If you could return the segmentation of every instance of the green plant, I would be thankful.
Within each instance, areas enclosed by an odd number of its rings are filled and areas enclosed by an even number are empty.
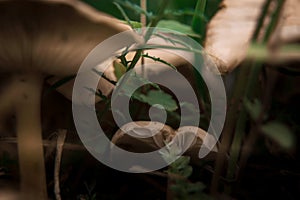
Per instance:
[[[169,0],[160,2],[161,4],[157,11],[150,11],[144,10],[138,5],[136,1],[118,0],[108,5],[113,4],[128,25],[130,25],[132,29],[141,28],[142,24],[141,23],[131,19],[134,12],[137,15],[144,15],[147,19],[148,22],[147,27],[167,28],[192,37],[201,43],[204,40],[205,26],[208,20],[206,16],[206,0],[196,0],[190,7],[178,9],[185,2],[176,2]],[[171,99],[172,97],[162,89],[159,85],[151,83],[142,77],[138,77],[134,74],[127,74],[121,81],[120,79],[125,73],[135,68],[135,67],[139,60],[150,59],[156,62],[159,62],[176,70],[176,67],[161,58],[152,56],[147,53],[143,53],[143,50],[137,50],[132,60],[127,60],[128,49],[125,49],[114,63],[114,70],[117,81],[110,80],[101,72],[94,70],[94,72],[112,84],[117,85],[119,89],[115,93],[126,95],[126,90],[130,89],[130,80],[132,77],[136,78],[145,85],[151,84],[139,89],[130,97],[133,100],[147,104],[151,106],[158,104],[163,105],[169,115],[176,119],[180,119],[178,112],[179,103],[180,104],[185,102],[177,102]],[[196,78],[197,90],[201,111],[204,115],[201,115],[202,120],[206,125],[209,120],[209,100],[207,88],[200,74],[195,69],[194,72]],[[194,52],[201,57],[202,52],[201,50],[193,49],[181,42],[152,32],[155,29],[149,29],[145,35],[145,41],[149,40],[154,35],[174,44],[178,43],[184,47],[172,47],[161,45],[155,45],[151,46],[151,49],[159,48],[166,49],[170,48]],[[111,109],[109,104],[115,100],[102,94],[101,90],[93,91],[93,92],[104,100],[106,105],[105,109],[98,113],[100,122],[103,118],[103,116]],[[56,82],[51,88],[54,89],[73,79],[76,76],[70,76]],[[193,17],[193,21],[184,21],[179,19],[185,16]],[[101,5],[100,0],[97,5],[96,2],[90,2],[93,6]],[[153,8],[152,2],[148,2],[150,8]],[[214,1],[214,6],[216,6],[219,1]],[[199,32],[197,24],[199,25],[201,30]],[[155,96],[159,93],[159,98]],[[112,14],[116,15],[115,10]],[[202,124],[203,127],[208,126]],[[171,9],[169,7],[171,3]],[[190,25],[186,23],[192,23]]]
[[[206,200],[213,199],[205,193],[204,190],[207,187],[201,182],[196,182],[194,183],[189,180],[189,177],[192,175],[193,169],[191,165],[189,165],[190,161],[190,157],[184,156],[177,157],[177,153],[181,151],[175,145],[169,146],[167,143],[167,151],[160,151],[161,154],[164,160],[167,162],[170,160],[174,160],[174,158],[178,158],[174,162],[170,164],[165,172],[167,173],[169,181],[168,182],[168,199],[180,200],[184,200],[189,199],[191,200],[202,199]]]
[[[282,147],[286,149],[292,148],[294,144],[294,137],[289,128],[282,122],[268,118],[269,105],[271,104],[271,97],[274,90],[274,81],[268,82],[263,90],[258,92],[257,88],[262,90],[258,84],[262,75],[264,69],[263,60],[258,60],[252,59],[249,63],[245,63],[239,71],[236,83],[232,97],[223,134],[224,134],[215,166],[215,171],[212,182],[211,192],[215,194],[222,189],[228,194],[231,194],[235,183],[241,179],[241,175],[245,169],[249,157],[254,149],[254,145],[258,139],[263,135],[273,139]],[[284,0],[267,0],[264,5],[254,33],[252,39],[254,45],[266,46],[278,23],[280,14],[284,4]],[[220,181],[222,172],[227,169],[225,181]],[[268,17],[270,20],[265,28],[264,24]],[[270,7],[276,5],[272,11],[269,17]],[[225,162],[227,152],[229,152],[228,157],[228,162]]]
[[[268,82],[263,89],[260,84],[265,68],[264,63],[267,57],[267,43],[276,27],[285,0],[266,0],[252,38],[252,43],[248,52],[256,57],[245,63],[239,69],[233,93],[230,97],[226,122],[223,132],[223,136],[216,161],[211,186],[211,193],[216,194],[224,191],[229,195],[234,194],[235,184],[240,181],[247,162],[253,150],[254,145],[260,138],[269,138],[277,143],[281,148],[289,149],[295,145],[295,137],[285,118],[274,112],[274,108],[269,105],[273,103],[271,97],[275,82]],[[137,0],[120,0],[110,4],[115,7],[108,12],[120,18],[134,29],[144,27],[159,27],[171,29],[193,38],[203,45],[205,38],[206,25],[218,7],[219,0],[211,1],[202,0],[194,1],[158,1],[162,4],[156,12],[157,2],[149,1],[147,6],[150,10],[145,10],[139,5]],[[159,104],[164,107],[175,125],[179,123],[180,115],[177,111],[179,107],[185,106],[195,111],[192,105],[188,105],[184,102],[178,102],[159,85],[151,83],[145,78],[132,73],[120,78],[136,66],[137,62],[145,59],[150,59],[175,69],[173,65],[162,59],[154,56],[141,50],[137,50],[132,60],[127,60],[128,48],[114,61],[114,68],[117,81],[110,80],[104,76],[102,72],[95,72],[114,85],[121,86],[117,92],[121,95],[131,95],[126,92],[135,84],[132,80],[139,80],[144,86],[135,91],[130,97],[136,106],[132,107],[131,113],[139,119],[148,120],[145,115],[147,107]],[[170,189],[176,199],[190,198],[194,195],[198,197],[205,194],[203,183],[191,183],[188,179],[192,172],[188,157],[182,157],[168,167],[167,173],[172,183]],[[209,122],[210,114],[210,101],[205,84],[199,73],[194,72],[200,105],[202,127],[204,120]],[[104,116],[111,110],[110,103],[115,100],[103,95],[100,90],[94,92],[105,101],[105,110],[98,111],[99,121],[106,120]],[[299,75],[299,70],[285,66],[281,66],[274,69],[289,75],[295,76]],[[152,36],[156,36],[170,42],[180,43],[150,31],[146,33],[145,40],[147,40]],[[285,51],[299,52],[299,45],[287,45],[281,49]],[[147,24],[143,24],[138,21],[141,14],[146,18]],[[187,51],[197,51],[182,44]],[[151,48],[166,48],[158,45]],[[275,4],[274,10],[268,11]],[[267,18],[271,20],[267,23],[265,22]],[[202,52],[196,52],[199,56]],[[63,80],[57,84],[63,84]]]
[[[175,100],[173,100],[171,95],[162,90],[160,86],[154,83],[150,83],[147,79],[138,76],[133,73],[126,73],[133,69],[134,69],[139,60],[150,59],[156,62],[159,62],[176,70],[176,67],[161,58],[152,56],[147,53],[143,53],[143,49],[136,50],[132,60],[127,60],[127,55],[129,52],[127,47],[114,63],[115,76],[117,77],[118,81],[116,82],[108,80],[111,83],[118,86],[115,92],[116,94],[125,95],[130,95],[125,91],[130,91],[131,86],[137,84],[131,81],[133,80],[137,80],[145,85],[136,91],[130,98],[139,102],[147,104],[151,106],[158,104],[162,105],[168,113],[176,118],[180,118],[176,112],[179,106]],[[127,14],[126,10],[124,8],[128,9],[146,17],[149,22],[147,27],[162,27],[171,29],[179,32],[183,34],[199,38],[202,36],[192,30],[192,27],[173,20],[166,20],[172,16],[191,15],[198,19],[205,21],[203,10],[189,11],[179,11],[167,9],[167,7],[170,1],[163,1],[157,12],[151,12],[144,10],[139,6],[129,1],[115,1],[114,3],[122,15],[128,25],[133,29],[142,26],[138,22],[132,21]],[[162,45],[155,45],[151,46],[151,49],[160,48],[168,48],[181,49],[187,51],[193,51],[202,54],[202,52],[196,49],[192,49],[179,41],[172,40],[172,38],[164,37],[163,35],[159,35],[152,31],[155,29],[148,29],[145,35],[145,41],[148,41],[153,35],[160,37],[169,42],[178,43],[186,47],[181,48],[179,47],[170,47]],[[102,119],[106,112],[110,110],[109,104],[115,100],[106,97],[98,90],[96,94],[107,101],[105,111],[101,112],[100,120]],[[103,72],[97,72],[97,73],[103,77]],[[204,94],[203,89],[199,89],[201,94]],[[199,81],[202,78],[198,78]],[[201,87],[203,87],[202,83]]]

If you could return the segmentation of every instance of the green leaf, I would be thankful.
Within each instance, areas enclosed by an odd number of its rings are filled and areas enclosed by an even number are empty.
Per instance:
[[[191,166],[188,166],[184,168],[181,173],[182,173],[182,176],[187,178],[192,175],[193,169]]]
[[[139,22],[130,20],[131,26],[132,24],[133,29],[137,29],[142,28],[142,24]]]
[[[201,36],[195,32],[194,32],[190,26],[186,25],[174,20],[162,20],[158,23],[157,27],[162,28],[173,30],[183,34],[186,35],[193,37],[197,37],[200,38]]]
[[[267,136],[274,140],[284,148],[291,148],[294,144],[294,136],[293,134],[288,127],[280,122],[273,121],[263,125],[261,128],[262,132]]]
[[[167,42],[169,42],[175,46],[177,44],[181,45],[182,46],[189,48],[187,49],[191,49],[193,48],[186,43],[179,40],[181,39],[172,39],[174,38],[170,37],[170,34],[166,34],[164,37],[164,34],[160,33],[154,33],[153,35],[163,39]],[[178,35],[177,36],[178,38]]]
[[[190,161],[190,157],[186,156],[182,156],[180,157],[179,157],[176,161],[172,163],[172,167],[173,167],[180,170],[180,169],[184,169],[189,166]]]
[[[124,7],[129,9],[133,11],[137,14],[142,14],[151,19],[153,15],[151,12],[148,12],[142,9],[139,5],[132,3],[131,2],[126,0],[127,1],[115,0],[116,3],[123,6]]]
[[[114,73],[118,81],[122,76],[124,73],[125,75],[126,70],[126,67],[121,63],[114,61],[116,62],[113,62],[114,69]]]
[[[172,97],[172,96],[168,94],[161,90],[151,90],[146,94],[148,95],[141,94],[140,96],[143,102],[147,103],[152,106],[157,104],[163,106],[165,110],[170,111],[175,111],[178,107],[176,102]]]
[[[198,0],[195,9],[195,13],[193,17],[192,24],[192,30],[201,35],[202,37],[200,42],[203,43],[203,42],[205,35],[206,26],[207,20],[204,20],[204,18],[200,16],[202,15],[203,17],[206,9],[207,0]]]
[[[139,22],[130,20],[130,19],[123,8],[116,2],[114,2],[114,4],[118,9],[122,15],[125,20],[121,20],[119,21],[123,22],[128,25],[133,29],[135,29],[142,28],[142,24]]]
[[[114,2],[113,4],[117,7],[120,12],[125,20],[126,20],[127,24],[133,29],[134,28],[132,24],[131,23],[131,22],[124,9],[120,6],[118,2]]]
[[[155,88],[157,89],[161,89],[160,88],[157,84],[150,81],[146,79],[141,76],[140,76],[135,73],[131,72],[132,73],[126,73],[126,76],[130,76],[126,82],[125,84],[117,86],[122,88],[121,89],[121,90],[124,95],[135,98],[136,95],[137,100],[141,100],[140,96],[139,98],[138,95],[141,93],[134,92],[132,97],[132,90],[133,92],[136,88],[136,85],[150,85]],[[118,83],[118,85],[120,81],[121,82],[120,80]],[[125,79],[125,76],[124,77]]]
[[[245,107],[250,116],[253,120],[257,120],[258,119],[262,109],[262,106],[261,101],[260,103],[258,99],[253,100],[255,101],[253,102],[249,101],[251,100],[245,99],[244,102]]]
[[[183,16],[195,16],[202,20],[204,22],[208,22],[208,19],[203,13],[199,12],[194,12],[194,11],[189,9],[181,10],[173,10],[167,9],[165,12],[166,17],[168,17],[169,16],[174,18],[174,16],[178,17]]]

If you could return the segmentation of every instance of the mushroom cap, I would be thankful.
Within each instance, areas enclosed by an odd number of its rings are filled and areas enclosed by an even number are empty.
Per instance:
[[[230,71],[235,67],[245,58],[250,40],[253,32],[255,31],[256,21],[260,14],[261,9],[260,9],[264,2],[264,0],[224,0],[222,9],[215,15],[208,25],[207,34],[206,32],[205,48],[209,54],[218,66],[219,70],[223,73]]]
[[[130,27],[117,19],[102,13],[79,1],[75,0],[27,0],[23,1],[17,0],[2,0],[0,4],[1,19],[0,20],[0,70],[7,72],[12,72],[17,71],[21,72],[28,71],[34,71],[41,72],[45,74],[56,75],[47,81],[52,84],[66,76],[72,75],[76,74],[81,64],[89,53],[100,43],[106,39],[116,34],[130,29]],[[177,66],[183,63],[182,58],[179,62],[178,57],[161,51],[154,50],[150,50],[151,55],[159,57]],[[56,89],[66,97],[71,100],[72,96],[73,80]],[[104,95],[108,95],[114,87],[107,80],[100,79],[98,86]],[[116,81],[112,65],[105,73],[106,77]],[[159,74],[161,70],[157,68],[152,73]],[[132,57],[132,54],[127,56]],[[147,64],[149,59],[146,59]]]
[[[205,44],[205,48],[218,67],[221,73],[226,73],[231,71],[241,63],[246,58],[252,37],[255,30],[256,24],[260,15],[262,7],[265,1],[263,0],[224,0],[222,3],[223,7],[213,18],[208,25]],[[289,42],[300,41],[300,16],[299,12],[300,6],[299,0],[287,0],[284,6],[279,23],[276,30],[272,34],[270,41],[270,46],[278,46],[278,44],[283,44]],[[275,57],[270,55],[270,61]]]
[[[134,121],[124,125],[116,132],[111,141],[115,145],[130,152],[143,153],[154,151],[158,150],[164,147],[166,143],[170,143],[172,140],[179,141],[179,147],[183,149],[187,149],[184,155],[192,156],[192,161],[196,161],[199,160],[198,155],[200,148],[204,146],[205,149],[207,145],[203,143],[205,136],[207,142],[215,144],[216,142],[215,138],[211,135],[206,132],[202,129],[194,126],[183,126],[176,130],[167,125],[163,124],[159,122],[147,121]],[[181,139],[185,140],[184,137],[185,135],[196,132],[196,136],[189,147],[185,147],[181,140]],[[114,149],[114,145],[111,145],[111,153],[112,159],[115,154]],[[215,146],[211,151],[211,153],[217,152],[217,147]],[[211,160],[213,154],[209,154],[207,158]],[[135,136],[143,136],[141,137],[133,137]],[[177,137],[177,139],[173,138]]]
[[[24,1],[16,0],[5,0],[0,2],[0,11],[1,15],[0,22],[0,69],[4,71],[36,71],[52,75],[65,76],[77,73],[80,65],[88,54],[94,47],[107,38],[122,31],[129,30],[127,26],[116,19],[97,11],[91,7],[77,0],[28,0]]]
[[[299,13],[300,7],[300,1],[298,0],[287,0],[281,17],[280,20],[279,25],[276,31],[276,33],[277,37],[274,37],[273,43],[289,43],[297,41],[299,42],[300,40],[300,11]]]

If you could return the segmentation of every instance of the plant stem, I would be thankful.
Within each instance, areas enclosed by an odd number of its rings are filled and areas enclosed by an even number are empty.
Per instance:
[[[227,179],[234,179],[235,175],[237,171],[237,164],[239,156],[241,149],[243,149],[243,152],[247,150],[247,153],[242,153],[241,158],[245,166],[245,163],[249,155],[249,149],[253,149],[250,147],[255,143],[257,136],[257,127],[262,122],[262,117],[256,123],[255,127],[252,127],[248,138],[246,141],[247,145],[242,148],[242,141],[245,136],[245,130],[247,122],[248,117],[247,116],[247,111],[242,103],[242,110],[239,118],[237,122],[237,125],[233,140],[231,149],[230,154],[230,160],[227,172]],[[261,62],[254,61],[251,67],[250,77],[246,88],[245,97],[243,98],[251,99],[253,98],[255,89],[257,85],[259,75],[263,67]],[[269,40],[271,33],[275,28],[277,24],[278,20],[283,4],[283,0],[278,0],[277,8],[272,15],[271,21],[268,26],[265,32],[262,42],[264,44]],[[263,22],[267,16],[266,13],[269,9],[267,8],[271,5],[270,0],[267,1],[261,15],[260,21],[258,22],[257,29],[262,29]],[[256,30],[253,37],[253,42],[258,42],[258,36],[260,31]],[[232,187],[226,187],[226,192],[230,193]],[[263,116],[263,113],[260,113],[260,117]],[[244,155],[248,155],[246,159]]]
[[[200,34],[201,36],[200,40],[198,41],[201,45],[202,44],[205,38],[206,24],[201,17],[198,16],[200,15],[204,15],[207,1],[205,0],[198,0],[195,9],[195,13],[192,20],[192,28],[195,32]],[[197,93],[199,97],[199,105],[202,113],[205,114],[206,111],[205,106],[205,101],[209,101],[210,100],[208,94],[205,90],[205,84],[202,79],[197,69],[193,68],[193,73],[196,81],[197,89]],[[194,58],[197,59],[202,59],[204,58],[196,57]],[[201,55],[200,55],[201,57],[203,56]],[[202,61],[198,62],[201,63],[201,62]]]
[[[235,174],[237,171],[237,166],[239,155],[240,150],[242,146],[242,141],[244,137],[245,133],[246,124],[248,119],[248,115],[242,100],[241,106],[241,110],[237,123],[233,138],[230,152],[230,156],[226,178],[229,180],[233,180],[235,178]],[[245,98],[249,98],[253,97],[257,81],[262,68],[262,64],[254,61],[254,62],[251,67],[250,77],[247,84],[245,93],[244,94]],[[231,189],[230,185],[224,189],[228,193],[230,193]]]
[[[61,162],[62,158],[63,147],[64,145],[67,132],[66,130],[59,130],[57,134],[58,134],[56,149],[56,154],[54,170],[54,192],[56,199],[57,200],[61,200],[60,187],[60,178],[59,178]]]
[[[157,15],[150,23],[149,27],[150,27],[147,31],[144,38],[145,41],[143,42],[147,43],[147,42],[151,37],[153,33],[154,29],[154,27],[156,27],[158,23],[164,16],[164,12],[170,1],[171,0],[163,0]],[[127,72],[128,72],[134,68],[141,57],[143,53],[143,49],[138,49],[135,54],[129,66],[127,66],[126,72]],[[130,74],[126,73],[123,79],[122,78],[119,84],[118,82],[119,87],[117,87],[115,93],[118,94],[122,88],[122,85],[126,84],[130,76]],[[115,99],[112,99],[108,101],[108,104],[115,101]],[[109,110],[108,107],[105,112]]]
[[[225,124],[222,135],[222,139],[220,145],[219,151],[217,155],[215,166],[215,171],[212,180],[210,191],[215,196],[218,192],[218,187],[220,183],[220,179],[224,169],[225,163],[231,143],[237,119],[238,119],[238,115],[240,111],[240,103],[243,97],[244,93],[244,89],[246,86],[248,80],[248,76],[250,69],[251,68],[246,65],[240,67],[236,82],[239,84],[236,84],[231,98],[230,99]]]
[[[165,10],[167,7],[170,1],[171,0],[163,0],[158,11],[157,15],[151,22],[149,26],[150,28],[147,32],[145,36],[145,44],[148,41],[153,33],[154,29],[152,28],[156,27],[159,22],[164,16],[165,14],[164,15]]]
[[[261,13],[259,17],[258,22],[256,25],[256,27],[254,33],[252,37],[252,42],[257,42],[259,35],[261,31],[266,17],[268,13],[269,8],[271,4],[271,2],[274,0],[266,0],[265,4],[263,6]]]
[[[241,106],[241,112],[239,117],[237,121],[236,129],[234,135],[230,152],[230,156],[229,161],[227,173],[227,179],[232,180],[234,179],[236,171],[237,171],[237,164],[241,147],[243,138],[244,138],[247,118],[247,113],[243,104]],[[252,94],[249,93],[254,90],[255,83],[259,73],[261,69],[259,65],[257,65],[257,62],[253,61],[251,68],[249,81],[242,87],[246,87],[246,91],[244,95],[247,98],[251,98]],[[266,17],[272,0],[266,0],[265,4],[264,4],[258,21],[253,35],[252,38],[252,42],[257,42],[258,40],[259,34],[261,31]],[[225,187],[226,193],[230,193],[231,189],[231,187]]]
[[[277,0],[277,5],[276,10],[272,13],[271,20],[271,21],[267,28],[265,35],[263,39],[263,42],[267,42],[270,38],[271,35],[275,29],[278,23],[279,19],[283,6],[285,2],[285,0]]]
[[[252,127],[249,135],[247,139],[243,148],[242,149],[240,163],[240,170],[242,170],[245,166],[253,146],[258,136],[259,129],[263,119],[264,113],[266,111],[267,103],[270,97],[269,98],[270,93],[273,89],[273,83],[272,83],[266,87],[270,89],[264,94],[264,98],[263,107],[261,111],[254,127]],[[283,5],[284,7],[285,0],[277,0],[277,5],[276,9],[272,14],[272,18],[270,23],[265,34],[263,42],[265,43],[270,39],[271,33],[275,30],[277,25],[278,25],[279,17],[282,11]],[[249,86],[249,90],[254,90],[254,87]],[[257,73],[254,68],[253,72],[254,71],[253,73]],[[276,80],[277,77],[275,75],[274,79]]]
[[[198,0],[195,9],[195,13],[192,20],[192,28],[195,32],[200,34],[201,36],[200,41],[199,41],[201,45],[204,42],[205,38],[206,24],[203,18],[202,18],[198,16],[204,15],[206,7],[207,1],[208,0]]]
[[[239,171],[240,171],[239,175],[241,178],[241,174],[246,165],[248,158],[249,157],[257,138],[258,138],[260,130],[260,128],[264,118],[265,112],[267,112],[270,100],[272,97],[272,93],[274,90],[275,84],[278,78],[278,74],[271,74],[271,76],[268,81],[267,79],[266,86],[266,92],[264,92],[264,95],[262,104],[262,108],[255,122],[255,124],[251,129],[249,135],[246,140],[241,151],[240,166]]]
[[[145,27],[147,24],[147,20],[146,16],[142,13],[140,15],[140,21],[142,25],[142,27]],[[140,6],[143,10],[147,11],[147,0],[140,0]]]
[[[147,42],[151,37],[151,36],[153,33],[154,29],[162,18],[164,17],[164,12],[170,1],[171,0],[164,0],[161,5],[157,15],[150,23],[149,27],[150,27],[147,31],[144,38],[146,40],[143,42],[147,43]],[[127,71],[128,71],[134,68],[141,56],[143,52],[143,50],[142,49],[138,49],[136,52],[134,57],[130,65],[127,69]]]
[[[147,23],[147,19],[146,16],[141,13],[140,16],[140,21],[142,25],[142,27],[146,27]],[[143,56],[141,59],[141,65],[142,77],[145,78],[145,60]],[[140,0],[140,5],[143,10],[145,10],[146,13],[147,11],[147,0]],[[143,55],[143,52],[142,53]]]

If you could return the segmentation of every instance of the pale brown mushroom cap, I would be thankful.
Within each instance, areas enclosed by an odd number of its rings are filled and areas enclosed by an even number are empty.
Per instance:
[[[221,10],[216,14],[208,25],[206,41],[205,42],[205,48],[218,67],[221,73],[226,73],[231,71],[243,61],[246,57],[252,36],[255,30],[256,24],[260,15],[262,7],[265,1],[263,0],[224,0],[222,4],[223,6]],[[299,0],[287,0],[283,9],[280,22],[276,30],[272,34],[272,38],[270,41],[270,46],[296,41],[300,39],[300,13],[299,15],[300,4]]]
[[[15,112],[16,120],[16,131],[18,138],[18,152],[19,158],[21,199],[47,199],[45,166],[42,142],[42,131],[40,114],[40,95],[45,75],[67,76],[76,74],[81,64],[89,52],[102,41],[114,34],[127,30],[127,26],[108,16],[100,13],[79,1],[47,0],[28,0],[24,1],[18,0],[5,0],[0,2],[0,71],[13,74],[9,84],[14,94],[3,92],[2,97],[7,97],[1,99],[1,107],[5,106],[7,102],[12,102],[11,109]]]
[[[216,63],[221,73],[225,73],[232,70],[235,67],[245,58],[247,51],[248,45],[255,28],[256,22],[258,18],[260,13],[260,9],[263,4],[264,0],[224,0],[223,3],[223,8],[216,14],[208,25],[206,39],[205,44],[205,48],[209,54]]]
[[[77,0],[28,0],[24,1],[18,0],[5,0],[0,2],[1,21],[0,24],[0,71],[18,72],[35,71],[45,74],[57,76],[47,81],[51,84],[67,76],[76,74],[81,64],[89,53],[99,44],[104,40],[116,34],[130,29],[131,28],[117,19],[100,12],[85,4]],[[73,82],[69,82],[56,89],[71,101],[72,95]],[[102,79],[99,82],[99,86],[104,94],[110,93],[114,86]],[[108,78],[115,78],[111,70],[105,73]]]
[[[278,43],[288,43],[298,41],[300,41],[300,1],[298,0],[287,0],[281,17],[280,20],[279,25],[274,35],[278,35],[278,37],[273,41],[271,42]]]
[[[14,0],[5,0],[0,2],[0,11],[1,15],[0,30],[0,69],[7,71],[37,71],[52,75],[65,76],[77,73],[80,65],[91,50],[103,40],[113,35],[123,31],[128,30],[128,26],[121,23],[117,20],[104,14],[100,13],[87,5],[76,0],[39,0],[41,1],[31,0],[22,1]]]
[[[167,125],[163,124],[159,122],[147,121],[134,121],[136,122],[131,122],[124,125],[116,132],[111,141],[115,145],[128,151],[140,153],[144,153],[158,150],[164,147],[167,143],[171,142],[174,138],[178,136],[180,137],[186,134],[197,132],[196,136],[190,146],[184,154],[192,157],[194,161],[198,160],[198,154],[201,147],[206,144],[203,144],[204,138],[205,138],[209,144],[211,142],[215,144],[216,142],[215,138],[202,129],[194,126],[183,126],[176,130]],[[217,152],[217,145],[211,151],[212,153]],[[114,155],[114,147],[112,144],[112,158]],[[145,138],[137,137],[133,136],[142,136]],[[181,148],[186,148],[185,146]]]

